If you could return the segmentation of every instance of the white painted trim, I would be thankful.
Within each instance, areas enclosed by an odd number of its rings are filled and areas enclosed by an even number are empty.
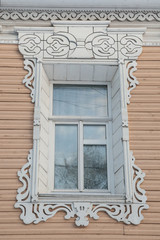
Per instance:
[[[1,7],[0,12],[0,19],[7,20],[11,19],[12,20],[19,20],[26,21],[31,20],[36,21],[40,20],[47,21],[55,19],[63,21],[72,20],[79,21],[77,20],[83,21],[87,21],[85,20],[91,21],[96,20],[105,21],[103,20],[112,21],[118,21],[122,22],[126,20],[127,21],[142,21],[140,22],[147,21],[160,21],[160,15],[159,17],[160,10],[156,9],[151,9],[151,8],[147,10],[143,8],[143,9],[138,8],[138,9],[133,8],[129,9],[108,9],[110,8],[105,9],[95,8],[97,9],[92,8],[88,9],[84,8],[78,9],[73,8],[65,9],[55,9],[57,8],[52,9],[42,8],[44,9],[34,8],[36,9],[30,8],[31,9],[27,8],[28,9],[22,8],[9,8]]]
[[[145,191],[138,186],[143,182],[144,174],[134,163],[134,158],[129,149],[128,122],[127,105],[131,96],[131,91],[137,86],[137,79],[132,75],[136,68],[136,63],[135,61],[142,51],[142,34],[133,31],[132,34],[128,34],[128,31],[118,33],[110,32],[116,36],[107,35],[100,23],[87,38],[82,30],[81,38],[83,43],[88,45],[85,50],[73,55],[72,55],[77,49],[75,42],[79,35],[79,26],[77,25],[74,34],[68,33],[71,29],[67,25],[67,31],[63,30],[63,34],[58,35],[62,40],[68,44],[67,50],[60,45],[60,46],[65,52],[65,57],[58,54],[50,42],[44,42],[43,37],[49,38],[44,34],[49,34],[50,40],[56,36],[48,32],[40,32],[36,33],[33,31],[19,32],[19,47],[20,51],[26,59],[25,62],[25,68],[28,72],[23,82],[31,91],[32,102],[35,102],[34,127],[35,132],[33,150],[30,151],[27,162],[18,173],[19,179],[23,184],[23,187],[18,189],[16,208],[21,208],[22,211],[21,218],[25,224],[34,223],[36,224],[41,221],[45,221],[49,218],[53,216],[59,211],[65,211],[66,215],[65,218],[68,219],[75,216],[77,217],[75,222],[77,226],[87,226],[89,223],[87,216],[98,219],[97,213],[100,211],[106,212],[110,216],[118,221],[121,221],[127,224],[139,224],[143,218],[141,211],[143,209],[147,209]],[[117,195],[117,202],[114,197],[110,198],[110,203],[105,200],[96,204],[92,199],[88,201],[87,199],[71,202],[66,199],[66,203],[61,203],[55,200],[55,198],[48,202],[48,198],[37,196],[36,181],[38,174],[36,170],[38,150],[39,122],[39,116],[38,112],[39,106],[39,97],[40,63],[50,60],[50,63],[54,57],[58,63],[63,58],[67,62],[71,55],[80,62],[88,62],[88,59],[98,62],[115,62],[119,61],[121,71],[121,75],[122,121],[123,135],[122,137],[125,155],[126,189],[127,189],[126,202],[124,202],[123,196]],[[101,39],[101,35],[103,40],[105,39],[108,48],[106,52],[102,42],[99,47],[102,50],[99,57],[99,48],[97,48],[97,43]],[[46,43],[50,50],[51,58],[49,55],[45,56],[45,50],[48,48],[42,45]],[[117,54],[110,58],[108,56],[114,49]],[[84,25],[84,27],[91,31],[90,26]],[[96,35],[96,48],[94,48],[95,33]],[[61,26],[57,26],[58,32],[61,31]],[[35,43],[33,49],[33,44],[30,45],[30,41]],[[82,53],[81,58],[77,56]],[[24,39],[27,35],[27,41]],[[113,48],[113,44],[115,44],[115,48]],[[33,75],[35,79],[31,79]]]
[[[99,25],[99,22],[95,21],[78,21],[80,22],[76,21],[69,21],[71,22],[65,21],[58,21],[52,20],[51,22],[53,26],[63,26],[67,25],[72,26],[85,26],[83,25],[91,26],[95,26]],[[110,21],[101,21],[101,26],[106,27],[108,27],[110,25]]]
[[[19,1],[15,0],[1,0],[0,6],[3,7],[18,7],[41,8],[45,8],[46,6],[49,8],[90,8],[116,8],[120,8],[120,9],[129,7],[130,8],[135,8],[140,9],[138,8],[150,9],[152,8],[159,9],[159,1],[157,0],[140,0],[142,1],[137,0],[133,1],[129,0],[127,2],[124,0],[112,0],[112,2],[103,0],[80,0],[82,1],[76,0],[47,0],[44,2],[40,0],[34,0],[34,3],[32,0],[28,0],[27,2],[24,0]]]

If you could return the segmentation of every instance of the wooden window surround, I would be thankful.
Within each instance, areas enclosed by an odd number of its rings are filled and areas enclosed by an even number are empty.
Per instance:
[[[24,57],[24,67],[28,72],[23,81],[26,87],[30,88],[32,101],[34,104],[34,118],[33,147],[28,156],[28,161],[18,173],[19,179],[24,185],[18,189],[17,201],[14,207],[22,209],[21,218],[25,224],[36,223],[44,221],[53,216],[59,211],[66,211],[66,219],[76,216],[75,224],[78,226],[87,226],[89,223],[88,217],[99,219],[98,212],[103,211],[116,220],[121,221],[127,224],[139,224],[143,218],[141,211],[148,208],[146,201],[145,191],[138,185],[143,181],[144,175],[140,168],[135,165],[134,158],[129,146],[129,135],[127,105],[130,103],[131,93],[138,83],[132,72],[136,71],[136,60],[142,51],[142,35],[146,29],[112,29],[108,27],[109,22],[67,22],[53,22],[53,27],[45,28],[37,28],[17,27],[19,42],[19,49]],[[52,170],[53,160],[53,150],[51,150],[54,142],[52,131],[54,122],[54,118],[51,112],[53,97],[52,99],[53,84],[66,84],[68,80],[73,84],[79,84],[79,82],[90,84],[110,85],[110,115],[107,121],[111,124],[109,130],[112,137],[112,147],[109,148],[111,163],[109,168],[115,177],[109,177],[110,185],[110,191],[106,193],[88,193],[69,194],[64,191],[56,194],[53,190],[53,174]],[[60,117],[58,121],[63,121]],[[71,71],[66,70],[70,67]]]

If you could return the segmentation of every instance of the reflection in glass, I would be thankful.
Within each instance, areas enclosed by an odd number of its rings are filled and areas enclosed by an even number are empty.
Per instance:
[[[53,90],[53,114],[57,116],[57,115],[62,116],[86,116],[103,117],[107,116],[107,87],[105,86],[88,86],[80,85],[82,86],[64,85],[54,85]]]
[[[55,175],[54,188],[57,189],[77,189],[78,185],[78,163],[77,142],[77,126],[75,125],[56,125],[55,130]]]
[[[107,163],[106,150],[106,146],[92,145],[85,145],[84,148],[84,188],[87,189],[106,189],[108,188],[107,175]]]
[[[106,132],[106,126],[100,125],[84,125],[84,139],[105,139],[106,137],[105,130]]]

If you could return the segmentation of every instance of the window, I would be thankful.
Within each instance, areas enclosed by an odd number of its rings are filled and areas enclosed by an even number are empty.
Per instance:
[[[45,99],[44,103],[41,108],[42,115],[48,120],[48,129],[45,130],[47,123],[41,126],[41,130],[44,128],[46,135],[42,132],[40,140],[39,179],[38,185],[39,189],[38,191],[41,197],[49,196],[53,196],[60,201],[80,199],[92,200],[93,202],[112,196],[123,201],[125,192],[124,185],[124,166],[122,138],[122,126],[121,122],[122,116],[119,71],[117,66],[109,66],[105,64],[82,64],[77,61],[77,64],[67,63],[44,64],[44,70],[42,76],[41,90]],[[50,105],[48,111],[44,105],[47,101]],[[46,145],[49,145],[49,149],[43,150]],[[44,92],[48,92],[44,96]],[[46,138],[50,139],[47,142]]]
[[[136,60],[142,51],[142,35],[145,29],[126,29],[108,28],[108,22],[101,22],[74,21],[62,22],[56,21],[53,28],[17,28],[19,41],[19,49],[25,58],[24,67],[28,72],[23,81],[30,90],[32,100],[34,104],[34,117],[33,148],[28,155],[28,161],[18,173],[20,181],[24,184],[18,190],[16,208],[22,208],[21,218],[26,224],[44,221],[53,216],[59,211],[65,211],[67,219],[77,216],[75,222],[77,226],[87,226],[89,222],[87,216],[98,219],[98,212],[103,211],[107,213],[114,219],[130,224],[139,224],[143,218],[140,210],[147,209],[145,191],[138,186],[143,180],[144,174],[134,163],[134,158],[129,146],[129,138],[127,105],[130,101],[131,93],[138,83],[133,73],[136,69]]]
[[[53,113],[55,144],[55,151],[53,159],[54,161],[54,191],[74,190],[76,192],[102,191],[107,191],[110,189],[108,185],[108,164],[109,158],[107,152],[107,142],[109,138],[108,133],[108,122],[111,117],[108,113],[108,93],[107,95],[108,89],[107,85],[73,85],[70,84],[66,85],[53,85]]]

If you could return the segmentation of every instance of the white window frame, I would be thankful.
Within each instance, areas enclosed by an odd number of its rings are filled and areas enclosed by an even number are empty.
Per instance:
[[[113,171],[113,163],[111,151],[112,147],[109,138],[112,139],[112,133],[111,128],[112,130],[111,95],[111,82],[105,82],[87,81],[87,83],[84,81],[52,81],[50,84],[50,105],[49,128],[50,137],[49,146],[49,167],[50,165],[48,176],[48,180],[49,184],[48,185],[49,193],[54,195],[57,194],[57,195],[65,193],[69,195],[72,200],[72,195],[77,195],[77,199],[83,198],[83,195],[88,194],[95,196],[95,195],[99,195],[114,194],[114,189],[113,184],[114,180]],[[79,85],[77,86],[86,85],[107,86],[107,108],[108,116],[104,118],[100,117],[96,118],[97,117],[84,117],[76,116],[78,117],[68,116],[53,116],[52,111],[53,113],[53,92],[54,84],[57,85]],[[55,138],[52,136],[55,136],[55,124],[71,124],[79,126],[78,127],[78,176],[79,174],[78,181],[78,185],[81,190],[54,190],[54,180],[53,182],[54,174],[54,156],[55,150],[53,146],[55,146]],[[98,144],[106,145],[107,151],[106,149],[107,157],[107,169],[108,189],[106,190],[99,189],[95,190],[82,190],[83,180],[84,180],[83,171],[83,161],[80,160],[83,158],[83,147],[85,143],[92,144],[83,139],[83,126],[88,124],[91,125],[106,125],[106,137],[107,139],[102,142],[95,142]],[[91,139],[92,143],[93,145],[93,141]],[[97,201],[97,197],[96,199],[95,201]]]
[[[22,211],[21,218],[25,224],[36,223],[44,221],[53,216],[59,211],[66,211],[66,219],[76,216],[75,224],[78,226],[87,226],[89,223],[87,216],[98,219],[98,212],[103,211],[116,220],[121,221],[127,224],[139,224],[143,218],[141,211],[148,208],[146,201],[145,191],[138,186],[143,182],[144,174],[139,167],[134,164],[134,158],[129,146],[128,116],[127,111],[127,106],[130,102],[131,92],[138,83],[132,72],[136,71],[136,60],[142,51],[142,36],[145,30],[141,28],[132,29],[118,28],[108,28],[109,22],[98,21],[92,22],[82,21],[60,22],[53,22],[54,27],[48,28],[24,28],[17,27],[19,42],[19,49],[25,59],[24,63],[24,67],[28,72],[23,81],[26,87],[30,89],[31,93],[32,102],[35,103],[34,118],[33,148],[28,155],[28,161],[18,173],[19,179],[23,184],[23,187],[19,188],[15,208],[21,208]],[[122,104],[122,136],[125,164],[125,186],[126,190],[125,201],[114,195],[110,194],[110,198],[93,203],[91,199],[71,202],[67,200],[64,202],[57,201],[56,198],[52,198],[48,195],[45,199],[38,195],[37,189],[38,169],[39,138],[40,124],[40,120],[39,113],[40,109],[39,102],[39,81],[41,74],[41,64],[48,59],[48,60],[54,62],[55,59],[61,60],[66,59],[69,63],[71,59],[78,59],[96,62],[105,62],[109,64],[116,62],[119,67]],[[55,48],[53,43],[58,42],[58,48]]]

